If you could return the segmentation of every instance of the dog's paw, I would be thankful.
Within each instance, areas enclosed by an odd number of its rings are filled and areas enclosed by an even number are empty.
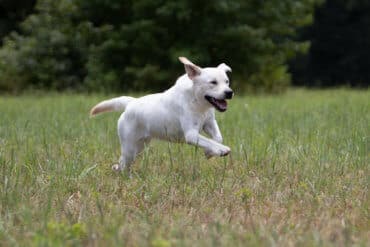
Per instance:
[[[231,151],[231,149],[229,147],[225,146],[224,148],[220,150],[219,155],[220,156],[227,156]]]
[[[221,146],[223,147],[216,148],[212,150],[205,150],[205,155],[207,159],[208,159],[214,156],[227,156],[231,151],[231,149],[230,148],[226,146]]]
[[[112,167],[112,170],[115,172],[120,172],[124,169],[118,164],[114,164]]]
[[[118,173],[122,172],[123,170],[124,172],[124,174],[128,176],[129,179],[133,178],[132,177],[131,169],[128,167],[122,166],[119,164],[115,164],[111,166],[113,167],[112,168],[113,172]]]

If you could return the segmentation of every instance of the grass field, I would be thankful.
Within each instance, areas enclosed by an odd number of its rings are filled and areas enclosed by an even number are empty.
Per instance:
[[[109,167],[119,158],[119,145],[116,133],[116,122],[120,113],[109,113],[90,120],[88,114],[90,107],[107,96],[60,95],[56,94],[40,96],[0,97],[0,246],[155,246],[159,247],[172,246],[370,246],[370,203],[369,193],[370,171],[370,91],[329,90],[321,91],[291,90],[285,94],[276,96],[255,96],[237,97],[231,101],[229,111],[217,115],[225,144],[232,148],[232,156],[206,160],[202,151],[190,146],[154,141],[134,163],[132,179],[113,173]]]

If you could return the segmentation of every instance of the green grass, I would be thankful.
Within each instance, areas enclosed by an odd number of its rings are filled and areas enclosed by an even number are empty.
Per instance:
[[[98,96],[60,95],[0,97],[0,246],[199,246],[370,246],[369,188],[370,174],[370,91],[329,90],[321,91],[292,90],[285,94],[277,96],[255,96],[237,97],[231,101],[229,111],[216,115],[226,144],[232,148],[232,155],[224,158],[205,159],[202,151],[190,146],[156,141],[133,164],[133,179],[113,173],[109,167],[119,158],[119,145],[116,133],[116,122],[120,113],[109,113],[90,120],[88,114],[90,107],[106,97]]]

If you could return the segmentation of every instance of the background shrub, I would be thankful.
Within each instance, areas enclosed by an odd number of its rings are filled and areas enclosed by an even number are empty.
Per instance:
[[[68,89],[98,91],[164,90],[184,71],[176,58],[182,54],[201,66],[215,66],[222,62],[229,64],[233,69],[235,86],[245,90],[264,90],[276,92],[284,90],[290,84],[290,77],[287,71],[286,62],[300,52],[304,53],[309,47],[308,42],[294,41],[297,28],[311,23],[314,7],[320,0],[279,1],[237,0],[229,1],[221,0],[210,2],[192,0],[188,1],[150,0],[125,1],[111,0],[85,0],[69,1],[38,0],[34,11],[20,26],[20,31],[11,33],[5,40],[0,52],[0,89],[17,91],[27,88],[62,90]]]

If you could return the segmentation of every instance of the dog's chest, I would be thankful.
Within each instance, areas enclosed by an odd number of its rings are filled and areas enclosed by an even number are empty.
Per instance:
[[[169,119],[165,119],[165,117],[159,121],[152,123],[150,132],[151,136],[155,138],[173,141],[178,142],[178,141],[182,141],[184,138],[184,132],[181,126],[181,122],[177,119],[171,119],[171,122]]]
[[[151,124],[151,137],[172,141],[177,142],[181,142],[185,140],[185,135],[188,130],[197,130],[199,133],[203,128],[204,124],[207,118],[207,115],[201,114],[184,114],[180,116],[161,115],[163,116],[155,122]]]

